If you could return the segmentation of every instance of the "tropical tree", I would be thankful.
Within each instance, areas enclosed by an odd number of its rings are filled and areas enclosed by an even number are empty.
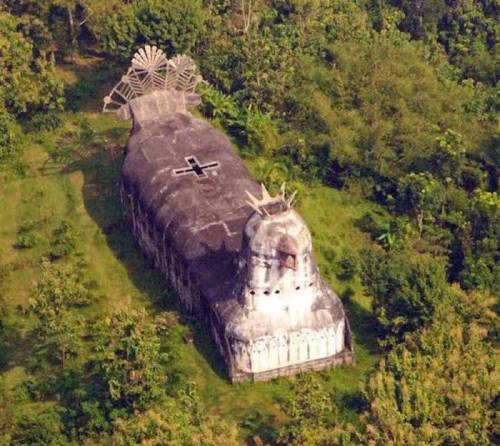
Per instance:
[[[88,305],[94,298],[94,293],[88,286],[81,270],[69,265],[55,265],[45,261],[42,265],[42,278],[36,283],[32,292],[33,296],[29,302],[31,311],[39,320],[41,331],[51,330],[51,326],[57,319],[62,314],[72,308]]]
[[[94,292],[88,288],[81,270],[77,269],[72,266],[60,266],[45,262],[42,266],[42,278],[36,284],[32,292],[33,296],[29,301],[31,313],[37,317],[38,321],[36,332],[41,342],[38,353],[42,352],[64,369],[69,358],[77,356],[81,348],[84,331],[84,325],[83,318],[73,312],[75,308],[88,305],[94,298]]]
[[[315,374],[305,374],[298,376],[293,384],[291,396],[285,399],[282,404],[282,409],[288,417],[288,421],[278,429],[277,436],[275,443],[279,445],[294,446],[304,445],[313,446],[329,445],[334,446],[345,446],[357,444],[358,438],[356,431],[352,426],[338,422],[338,409],[333,400],[333,395],[327,390],[327,386]]]
[[[384,337],[394,337],[400,340],[405,334],[430,323],[438,306],[446,298],[447,282],[444,262],[427,254],[417,254],[406,251],[383,251],[379,248],[365,251],[361,256],[362,262],[362,282],[373,299],[373,307]]]
[[[199,398],[193,386],[189,385],[186,389],[179,392],[175,399],[170,397],[163,401],[161,405],[155,406],[132,418],[119,418],[113,424],[112,442],[118,446],[146,445],[169,446],[186,445],[199,446],[217,446],[221,445],[234,446],[241,444],[238,438],[238,429],[229,422],[217,420],[205,413],[201,410]]]
[[[297,445],[313,441],[314,435],[321,429],[326,427],[326,419],[334,408],[332,404],[331,397],[322,385],[318,378],[311,374],[300,375],[294,384],[293,395],[290,399],[285,400],[282,407],[290,420],[280,431],[278,437],[278,443],[286,445],[290,444]]]
[[[135,0],[130,2],[120,2],[112,9],[109,14],[93,15],[89,20],[88,26],[106,51],[117,58],[123,60],[129,60],[135,50],[145,43],[158,45],[170,55],[189,52],[204,29],[204,13],[201,0]]]
[[[425,222],[432,219],[434,214],[441,208],[443,201],[443,193],[441,184],[434,180],[431,174],[427,173],[410,173],[401,179],[398,186],[398,192],[397,205],[401,211],[405,212],[415,218],[419,233],[421,236]]]
[[[500,236],[500,198],[496,192],[490,192],[477,189],[474,193],[469,203],[468,216],[470,222],[460,240],[464,255],[463,268],[459,275],[459,280],[466,289],[471,290],[475,288],[496,293],[500,290],[499,244]]]
[[[64,104],[62,83],[54,75],[54,61],[34,52],[33,42],[18,31],[20,24],[20,19],[6,12],[0,8],[0,162],[12,155],[20,136],[20,130],[18,124],[37,119],[41,122],[50,120],[50,115],[61,110]]]
[[[34,445],[61,446],[70,446],[70,442],[64,433],[64,429],[60,414],[56,408],[49,407],[44,410],[29,410],[18,415],[12,435],[7,444],[14,446]]]
[[[487,340],[489,326],[484,324],[484,318],[478,319],[466,312],[466,320],[449,303],[442,304],[431,325],[408,336],[404,343],[398,345],[368,378],[364,394],[370,406],[364,416],[366,427],[362,437],[370,444],[380,446],[405,444],[410,446],[451,444],[470,445],[492,445],[494,430],[494,403],[497,393],[498,371],[495,366],[494,352]],[[491,305],[491,300],[476,300],[475,304],[483,305],[483,316],[492,313],[484,305]]]
[[[75,227],[71,221],[64,219],[59,226],[54,229],[52,238],[50,242],[50,246],[49,255],[52,260],[63,258],[75,252],[77,245],[77,240]]]
[[[143,409],[164,395],[166,378],[162,368],[162,362],[166,359],[160,349],[160,341],[155,323],[150,319],[144,310],[122,310],[98,322],[95,327],[96,335],[96,371],[99,378],[103,383],[107,393],[103,398],[109,398],[113,406],[124,408],[128,410]]]

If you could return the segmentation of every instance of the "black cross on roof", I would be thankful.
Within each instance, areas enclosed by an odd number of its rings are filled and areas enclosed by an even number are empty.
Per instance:
[[[214,170],[220,167],[220,163],[216,161],[208,163],[201,165],[195,156],[190,156],[185,158],[186,162],[190,166],[186,168],[174,169],[174,175],[179,176],[189,174],[195,174],[199,178],[203,178],[208,176],[205,171]]]

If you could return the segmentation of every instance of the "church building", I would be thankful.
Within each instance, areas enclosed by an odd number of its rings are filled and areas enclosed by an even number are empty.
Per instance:
[[[128,71],[104,100],[104,111],[112,111],[124,119],[132,119],[133,125],[122,169],[121,196],[124,215],[142,252],[149,258],[176,290],[178,296],[188,310],[200,319],[212,336],[224,360],[229,378],[234,383],[246,380],[265,380],[310,369],[318,370],[341,364],[354,364],[350,326],[340,299],[321,278],[312,253],[311,235],[303,219],[293,207],[294,195],[287,196],[284,186],[275,197],[253,179],[226,136],[206,121],[192,116],[186,108],[200,104],[200,98],[194,90],[201,80],[190,57],[180,56],[169,59],[157,47],[147,46],[135,55]]]

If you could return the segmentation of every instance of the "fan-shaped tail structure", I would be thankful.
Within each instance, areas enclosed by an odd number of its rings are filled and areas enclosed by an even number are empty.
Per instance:
[[[194,61],[187,55],[178,55],[169,60],[163,51],[155,46],[147,45],[138,51],[133,56],[131,65],[127,72],[104,99],[103,111],[121,113],[131,100],[159,90],[173,90],[188,93],[193,93],[198,83],[203,81],[202,77],[196,74],[196,67]],[[128,117],[128,112],[123,114]]]

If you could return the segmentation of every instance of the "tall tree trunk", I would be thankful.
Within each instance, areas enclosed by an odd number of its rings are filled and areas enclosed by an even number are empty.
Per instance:
[[[243,26],[241,30],[242,34],[244,34],[248,31],[250,27],[252,22],[253,14],[254,0],[239,0],[240,4],[240,10],[243,23]]]
[[[419,238],[421,238],[423,230],[423,220],[424,218],[423,211],[417,211],[416,220],[417,218],[417,225],[419,234]]]
[[[77,45],[77,38],[76,31],[73,14],[72,8],[68,5],[67,8],[68,20],[70,36],[70,52],[69,54],[70,60],[72,63],[74,59],[74,55]]]

